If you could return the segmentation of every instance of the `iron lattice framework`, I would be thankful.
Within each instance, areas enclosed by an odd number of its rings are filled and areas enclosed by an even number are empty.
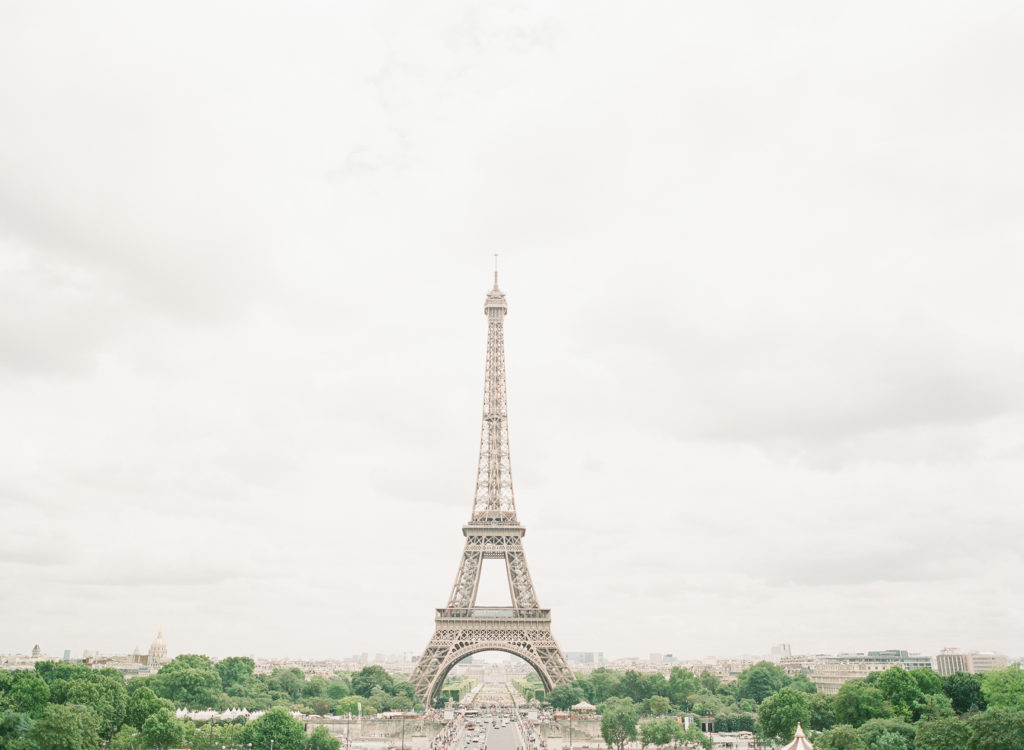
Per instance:
[[[496,271],[494,285],[486,297],[484,311],[488,321],[488,332],[482,429],[475,495],[471,520],[463,528],[465,547],[447,607],[436,610],[435,632],[410,677],[418,697],[428,705],[434,700],[451,668],[465,657],[486,650],[500,650],[521,657],[537,671],[547,691],[574,678],[551,632],[550,610],[540,609],[521,543],[526,529],[517,521],[512,482],[508,433],[503,328],[507,307],[505,296],[499,289]],[[476,607],[476,601],[484,559],[504,559],[512,605],[508,607]]]

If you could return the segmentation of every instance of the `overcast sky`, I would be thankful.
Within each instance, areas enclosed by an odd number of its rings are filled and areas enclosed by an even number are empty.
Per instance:
[[[603,650],[608,656],[761,654],[782,640],[802,652],[957,646],[1024,655],[1024,302],[1024,6],[1017,2],[789,3],[410,2],[54,3],[0,2],[0,652],[129,651],[164,630],[170,652],[326,657],[422,650],[453,582],[473,499],[487,329],[482,307],[496,251],[510,307],[506,328],[513,478],[533,580],[563,650]]]

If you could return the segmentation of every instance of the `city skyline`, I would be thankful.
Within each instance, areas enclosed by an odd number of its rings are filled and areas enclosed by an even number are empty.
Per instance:
[[[970,5],[645,6],[627,14],[612,5],[453,2],[429,9],[246,6],[183,4],[159,10],[121,1],[52,10],[44,3],[7,4],[0,12],[0,448],[0,652],[120,650],[164,633],[171,653],[319,656],[419,650],[432,633],[429,614],[446,599],[474,494],[486,325],[479,313],[497,251],[510,308],[505,330],[512,462],[530,569],[564,650],[688,656],[763,653],[781,641],[803,654],[900,648],[933,655],[946,646],[1023,655],[1024,431],[1023,263],[1024,97],[1016,84],[1024,10],[1012,4]],[[481,605],[502,595],[503,580],[484,569]]]

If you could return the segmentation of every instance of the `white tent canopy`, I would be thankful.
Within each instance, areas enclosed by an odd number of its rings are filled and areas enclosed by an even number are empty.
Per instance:
[[[576,704],[571,707],[571,710],[578,711],[593,711],[597,707],[590,703],[584,700]]]

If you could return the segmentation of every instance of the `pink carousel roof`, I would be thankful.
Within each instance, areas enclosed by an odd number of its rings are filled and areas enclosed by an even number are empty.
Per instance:
[[[798,723],[795,736],[792,742],[785,746],[782,750],[813,750],[813,746],[807,739],[803,731],[800,723]]]

